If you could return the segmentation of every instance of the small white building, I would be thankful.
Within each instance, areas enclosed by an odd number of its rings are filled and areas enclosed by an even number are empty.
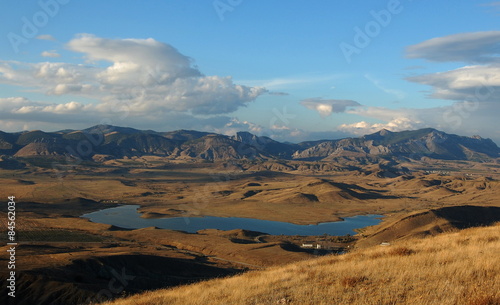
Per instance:
[[[316,245],[309,243],[304,243],[300,246],[303,248],[313,248],[320,249],[323,247],[319,244],[316,244]]]

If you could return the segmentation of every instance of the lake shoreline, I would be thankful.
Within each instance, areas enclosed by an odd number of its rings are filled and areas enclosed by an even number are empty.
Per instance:
[[[140,205],[122,205],[117,207],[105,209],[82,215],[81,217],[97,223],[103,223],[127,229],[141,229],[149,227],[157,227],[161,229],[175,230],[190,233],[196,233],[201,230],[209,229],[228,230],[238,229],[262,232],[273,235],[294,235],[313,236],[326,234],[339,236],[348,234],[353,235],[357,234],[356,229],[358,229],[379,224],[383,215],[376,215],[368,214],[342,218],[342,221],[324,222],[304,225],[285,222],[258,219],[254,218],[232,217],[225,217],[202,215],[194,215],[187,217],[165,217],[144,218],[142,213],[139,212]]]

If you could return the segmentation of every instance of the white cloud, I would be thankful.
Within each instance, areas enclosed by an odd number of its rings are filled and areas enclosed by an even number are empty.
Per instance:
[[[253,134],[258,135],[263,135],[264,127],[254,123],[247,121],[241,121],[236,118],[231,118],[231,120],[221,127],[214,130],[214,132],[231,136],[236,135],[237,132],[242,131],[247,131]]]
[[[182,54],[172,46],[152,39],[106,39],[82,33],[66,45],[72,51],[82,53],[87,60],[87,64],[53,63],[46,62],[36,63],[27,63],[8,61],[0,61],[0,82],[28,88],[50,95],[80,95],[98,102],[95,109],[102,111],[116,108],[118,104],[128,104],[130,116],[143,116],[173,113],[182,113],[200,115],[216,115],[233,112],[253,101],[268,90],[261,87],[251,87],[234,83],[230,76],[206,76],[192,66],[192,59]],[[102,62],[96,65],[91,62]]]
[[[432,86],[433,90],[430,97],[435,98],[462,101],[486,102],[496,100],[500,97],[500,31],[490,31],[486,32],[462,33],[431,39],[407,48],[407,56],[411,58],[423,58],[433,61],[460,61],[475,64],[444,72],[408,77],[407,80],[418,83]]]
[[[4,83],[19,86],[36,90],[46,94],[53,94],[57,86],[68,85],[82,86],[88,83],[92,83],[94,87],[94,95],[98,94],[99,88],[98,84],[92,77],[99,71],[98,68],[72,64],[43,62],[39,63],[26,63],[11,61],[0,61],[0,83]]]
[[[269,79],[251,80],[241,80],[243,83],[254,86],[259,86],[264,87],[268,89],[278,90],[291,89],[297,88],[297,86],[305,85],[309,85],[313,83],[317,83],[328,82],[337,79],[342,76],[338,75],[300,75],[298,76],[294,76],[278,77]]]
[[[416,76],[407,78],[407,80],[418,83],[428,85],[433,87],[433,91],[430,97],[442,99],[482,101],[498,100],[500,96],[500,65],[493,64],[488,66],[481,65],[467,66],[453,70],[444,72]]]
[[[61,57],[61,55],[54,50],[50,50],[52,51],[43,51],[41,54],[42,57],[46,57],[55,58]]]
[[[440,129],[444,131],[467,135],[476,134],[486,137],[491,137],[495,142],[500,143],[500,134],[496,131],[498,113],[500,112],[500,31],[491,31],[487,32],[463,33],[441,37],[431,39],[407,48],[407,56],[411,58],[422,58],[430,61],[447,62],[462,62],[469,63],[469,65],[449,71],[419,75],[405,78],[409,81],[430,86],[431,90],[429,94],[430,98],[449,100],[454,101],[450,106],[427,109],[399,109],[399,116],[386,116],[381,119],[387,123],[398,117],[404,117],[414,121],[423,122],[423,125]],[[366,111],[365,115],[379,117],[379,113],[371,109],[359,110]]]
[[[337,100],[333,99],[311,98],[300,101],[300,104],[311,110],[315,110],[319,113],[321,117],[325,117],[330,115],[333,113],[341,113],[346,111],[350,107],[358,107],[362,105],[357,102],[350,100]]]
[[[414,121],[409,118],[405,117],[396,118],[386,123],[368,123],[365,121],[349,124],[343,124],[338,127],[338,130],[343,131],[347,133],[355,135],[360,136],[376,132],[382,129],[386,129],[392,131],[397,131],[412,130],[421,128],[425,127],[422,122],[418,121]]]
[[[446,132],[472,136],[478,134],[484,137],[488,137],[500,144],[500,133],[497,132],[498,113],[500,113],[500,104],[497,102],[484,102],[478,103],[463,101],[465,102],[456,102],[449,106],[422,109],[408,108],[391,109],[382,107],[362,107],[350,110],[347,112],[366,118],[365,120],[350,124],[339,125],[338,130],[347,133],[355,135],[362,135],[375,132],[384,128],[393,131],[411,130],[429,127],[435,128]],[[379,121],[374,123],[374,120]]]
[[[296,143],[303,141],[337,139],[347,137],[353,135],[340,130],[322,131],[310,131],[297,128],[291,126],[273,125],[268,127],[259,125],[248,121],[241,121],[236,118],[233,118],[223,126],[210,131],[212,131],[227,135],[234,135],[239,131],[246,131],[259,136],[266,136],[278,141],[284,142],[285,141]]]
[[[36,39],[43,40],[56,41],[56,39],[51,35],[47,35],[47,34],[45,35],[40,35],[36,37]]]
[[[434,38],[406,48],[406,54],[408,58],[422,58],[430,61],[445,62],[487,63],[500,63],[500,31],[487,31],[485,32],[462,33],[441,37]]]
[[[13,110],[14,109],[18,109],[23,106],[34,105],[31,101],[26,98],[20,97],[11,97],[7,98],[0,98],[0,113],[7,113]]]
[[[80,111],[90,110],[94,110],[96,108],[90,104],[86,105],[73,101],[67,103],[59,104],[51,104],[36,102],[34,102],[26,98],[18,97],[11,97],[9,98],[0,98],[0,110],[6,118],[11,114],[29,114],[34,113],[34,114],[43,112],[55,114],[80,114]]]
[[[9,98],[0,98],[0,129],[4,126],[3,130],[14,131],[25,129],[25,125],[31,128],[50,130],[57,130],[69,128],[86,128],[100,123],[164,131],[179,129],[194,129],[204,131],[213,131],[217,128],[221,128],[230,122],[231,118],[224,116],[217,116],[201,118],[187,113],[167,112],[148,113],[140,116],[134,115],[126,103],[118,104],[114,107],[107,108],[100,104],[85,104],[73,101],[59,104],[53,103],[35,102],[23,97],[13,97]]]

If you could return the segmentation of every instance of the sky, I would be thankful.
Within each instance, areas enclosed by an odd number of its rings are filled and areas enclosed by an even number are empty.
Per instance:
[[[243,0],[155,1],[97,1],[53,0],[25,1],[3,0],[0,7],[0,131],[79,129],[101,124],[165,131],[191,129],[232,135],[238,131],[245,131],[283,141],[295,142],[358,136],[375,132],[383,128],[398,131],[432,127],[446,132],[468,136],[479,135],[500,144],[499,114],[500,110],[500,2],[467,0],[383,0],[317,1],[295,0],[281,1]]]

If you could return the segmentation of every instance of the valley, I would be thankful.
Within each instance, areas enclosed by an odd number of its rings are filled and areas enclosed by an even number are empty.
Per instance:
[[[250,141],[248,135],[222,141],[209,153],[193,156],[139,152],[134,148],[125,154],[105,155],[96,153],[82,159],[57,153],[44,133],[41,138],[29,138],[42,150],[22,148],[17,153],[2,156],[0,176],[1,194],[16,197],[16,212],[18,292],[24,296],[17,304],[80,304],[99,303],[140,293],[146,290],[180,286],[205,280],[256,272],[315,262],[319,257],[326,256],[323,260],[335,259],[345,253],[362,253],[382,244],[407,243],[413,240],[457,232],[470,227],[493,225],[500,220],[499,204],[500,188],[499,157],[493,157],[496,149],[486,142],[475,151],[463,147],[463,159],[451,160],[450,151],[461,157],[455,148],[447,150],[440,157],[431,151],[435,142],[430,141],[421,154],[428,150],[428,155],[406,154],[402,143],[417,143],[416,137],[434,137],[437,132],[431,131],[397,134],[383,132],[366,137],[378,137],[378,150],[388,152],[386,145],[398,148],[389,155],[351,153],[342,142],[332,151],[332,142],[328,142],[327,157],[317,159],[318,150],[305,147],[301,153],[290,153],[288,159],[272,156],[270,148],[257,147],[264,140],[253,137],[253,149],[261,152],[251,158],[223,157],[221,161],[215,152],[230,152],[234,141]],[[226,231],[209,228],[191,232],[162,229],[153,226],[136,229],[92,222],[81,215],[123,205],[138,205],[141,219],[149,220],[177,217],[187,220],[195,216],[238,217],[305,225],[339,221],[357,215],[384,215],[380,224],[356,229],[356,233],[340,236],[327,232],[314,236],[270,234],[256,230],[238,228]],[[7,214],[3,209],[0,213],[2,237],[7,233]],[[108,143],[117,133],[103,134],[104,143]],[[299,159],[293,157],[307,152],[307,158]],[[297,298],[285,295],[276,300]],[[0,264],[7,264],[7,258],[1,257]],[[6,295],[6,287],[2,287],[2,298]],[[191,135],[205,135],[192,132],[182,132]],[[455,141],[468,141],[465,137]]]

